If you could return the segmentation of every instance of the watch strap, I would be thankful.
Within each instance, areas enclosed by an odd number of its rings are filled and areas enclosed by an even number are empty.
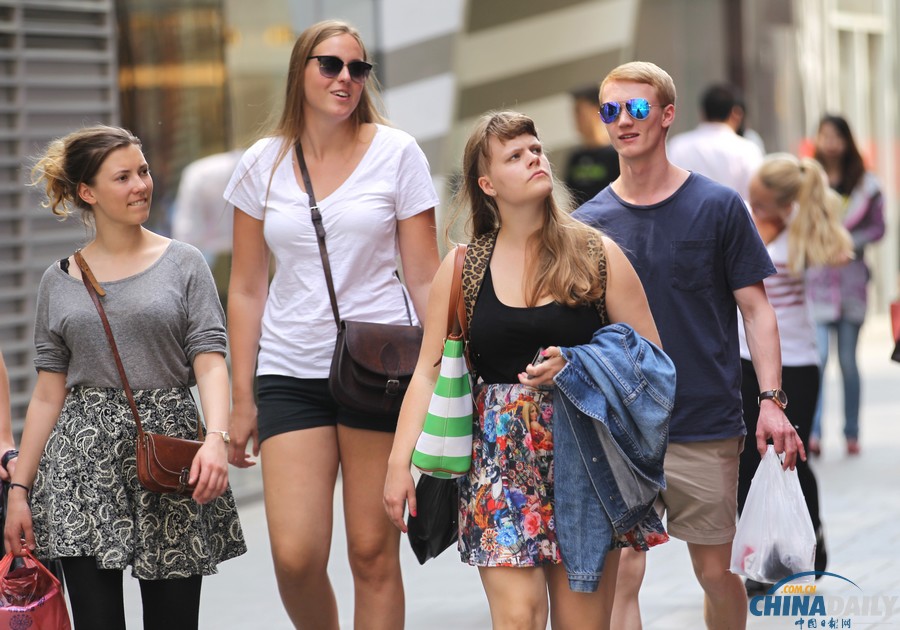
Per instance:
[[[787,396],[783,390],[779,388],[773,389],[763,391],[758,394],[758,405],[764,400],[771,400],[783,410],[786,408],[788,401]]]
[[[211,430],[207,429],[206,434],[207,436],[211,434],[219,434],[222,438],[223,442],[227,445],[231,443],[230,435],[227,431],[223,430]]]

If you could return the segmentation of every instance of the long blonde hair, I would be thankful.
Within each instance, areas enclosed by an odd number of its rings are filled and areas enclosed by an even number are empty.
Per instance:
[[[800,274],[807,268],[812,266],[841,264],[852,256],[853,248],[851,237],[839,220],[840,197],[829,188],[824,170],[816,160],[808,157],[800,159],[788,153],[776,153],[767,157],[756,173],[759,182],[774,193],[776,203],[780,206],[794,205],[793,217],[788,228],[788,267],[793,274]]]
[[[346,22],[335,20],[327,20],[315,24],[304,30],[295,42],[290,58],[283,109],[269,135],[282,138],[283,144],[274,163],[276,167],[300,138],[305,124],[304,108],[305,92],[305,68],[314,49],[324,41],[333,37],[346,34],[352,36],[358,43],[363,53],[363,60],[368,61],[368,54],[358,30]],[[351,117],[352,124],[357,128],[365,123],[389,124],[381,112],[383,109],[378,82],[373,71],[367,79],[358,104]]]
[[[557,185],[554,177],[555,195],[548,195],[544,204],[545,216],[543,226],[532,238],[538,240],[537,258],[526,273],[526,303],[533,307],[541,297],[548,295],[558,302],[571,307],[600,301],[604,292],[597,261],[586,254],[590,242],[596,243],[597,249],[602,249],[601,235],[598,231],[568,216],[572,203],[565,187]],[[468,207],[467,231],[476,238],[500,229],[500,215],[494,198],[484,193],[477,182],[487,171],[490,161],[490,141],[492,137],[505,142],[523,135],[538,136],[534,121],[525,115],[510,110],[485,114],[475,126],[465,147],[461,180],[453,204],[457,211]]]

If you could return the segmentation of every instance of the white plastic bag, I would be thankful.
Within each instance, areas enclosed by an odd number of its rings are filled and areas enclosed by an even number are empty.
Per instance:
[[[773,446],[769,446],[754,476],[738,525],[732,549],[731,571],[762,583],[775,583],[794,574],[813,570],[816,544],[815,534],[796,470],[784,470]],[[813,580],[813,576],[805,576],[794,581],[807,584]]]

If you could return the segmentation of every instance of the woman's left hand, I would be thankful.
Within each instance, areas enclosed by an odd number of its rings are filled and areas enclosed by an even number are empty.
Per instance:
[[[195,501],[201,505],[210,502],[223,494],[227,487],[228,481],[228,449],[224,442],[218,434],[208,434],[204,443],[193,460],[190,476],[190,482],[197,484],[192,496]]]
[[[554,377],[562,370],[566,363],[566,359],[562,356],[558,347],[554,346],[549,346],[541,354],[546,358],[536,366],[529,363],[524,372],[519,373],[518,377],[521,384],[534,386],[545,385],[552,385]]]
[[[15,444],[0,444],[0,456],[4,455],[8,452],[13,452],[7,462],[5,466],[0,466],[0,479],[7,482],[11,481],[13,473],[14,473],[18,457],[17,451],[15,448]]]

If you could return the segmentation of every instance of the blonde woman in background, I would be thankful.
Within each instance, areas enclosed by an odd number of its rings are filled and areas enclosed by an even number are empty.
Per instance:
[[[754,223],[776,267],[776,274],[765,279],[764,283],[769,300],[775,311],[781,342],[783,389],[791,394],[787,414],[807,448],[820,385],[820,370],[815,328],[806,298],[805,270],[814,265],[842,265],[853,256],[851,237],[842,226],[837,215],[840,199],[829,189],[824,171],[816,160],[782,153],[768,156],[750,181],[749,198]],[[757,396],[759,389],[743,326],[739,319],[743,378],[742,383],[743,412],[748,434],[755,433],[759,409]],[[810,515],[817,534],[816,570],[823,571],[827,563],[820,516],[817,481],[807,461],[797,460],[797,471]],[[761,455],[756,449],[745,448],[741,455],[738,492],[738,510],[742,510]],[[747,579],[747,592],[754,595],[767,590],[769,586]]]

